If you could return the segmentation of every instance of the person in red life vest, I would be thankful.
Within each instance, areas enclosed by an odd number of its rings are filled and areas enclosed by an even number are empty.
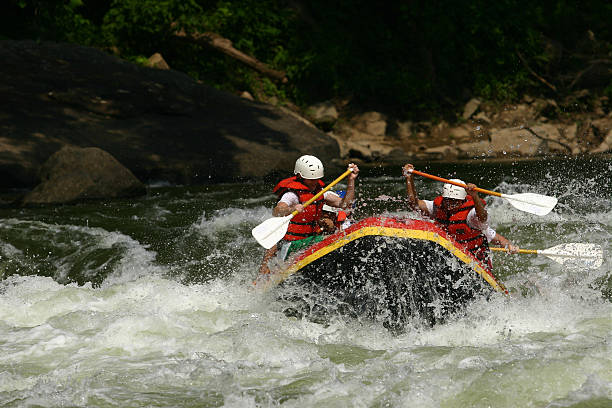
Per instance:
[[[342,231],[349,227],[352,223],[348,215],[351,213],[351,208],[344,209],[330,206],[326,204],[323,207],[323,215],[319,222],[320,227],[325,234],[331,234],[340,231]],[[346,193],[343,189],[330,194],[336,196],[342,199],[345,197]],[[354,202],[352,206],[354,208]]]
[[[268,261],[275,257],[280,247],[284,249],[281,253],[283,259],[293,242],[307,239],[311,242],[313,236],[320,235],[322,231],[318,223],[323,215],[323,205],[347,209],[353,202],[355,195],[355,181],[358,176],[359,168],[353,163],[348,164],[348,169],[352,170],[347,179],[347,187],[344,199],[329,190],[308,206],[304,208],[303,204],[319,192],[325,185],[322,180],[324,173],[323,163],[316,157],[309,155],[304,155],[296,160],[293,176],[280,181],[272,191],[280,198],[272,212],[274,216],[279,217],[286,216],[297,210],[298,214],[293,217],[289,223],[286,234],[278,244],[266,251],[259,273],[269,273]]]
[[[491,228],[488,224],[488,214],[485,208],[485,202],[479,196],[475,185],[471,183],[467,184],[458,179],[451,180],[459,183],[466,184],[466,188],[459,187],[448,183],[444,184],[442,195],[437,197],[432,201],[418,199],[413,180],[413,174],[409,171],[415,167],[411,164],[406,164],[403,168],[403,174],[406,179],[406,185],[409,207],[431,218],[440,225],[458,242],[464,244],[475,257],[491,268],[489,243],[493,243],[507,248],[510,253],[517,253],[519,249],[506,238]]]

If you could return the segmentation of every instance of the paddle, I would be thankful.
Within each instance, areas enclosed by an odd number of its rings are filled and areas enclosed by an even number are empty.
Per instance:
[[[557,198],[533,193],[525,193],[509,195],[476,187],[475,190],[482,193],[503,198],[508,200],[512,206],[522,211],[528,212],[536,215],[543,216],[549,213],[554,208],[557,203]],[[438,181],[451,184],[465,188],[467,185],[425,173],[412,169],[409,172]]]
[[[585,266],[591,268],[599,268],[603,263],[603,251],[599,245],[586,243],[566,243],[543,250],[531,249],[519,249],[519,253],[543,255],[561,264],[568,262],[579,262]],[[494,251],[508,252],[507,248],[499,247],[491,247],[490,249]]]
[[[283,217],[275,217],[268,219],[252,229],[252,235],[263,248],[269,249],[285,236],[289,222],[294,216],[298,214],[297,210],[288,215]],[[340,176],[302,205],[306,207],[352,172],[352,170],[348,169]]]

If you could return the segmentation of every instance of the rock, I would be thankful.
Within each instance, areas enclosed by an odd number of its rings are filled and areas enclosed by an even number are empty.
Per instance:
[[[441,160],[453,160],[457,158],[460,154],[458,149],[452,146],[444,145],[426,149],[423,153],[430,159]]]
[[[525,157],[542,155],[547,152],[546,145],[542,140],[523,128],[505,128],[491,134],[491,141],[490,145],[492,150],[498,155],[507,155]]]
[[[247,91],[243,91],[240,96],[242,98],[252,101],[254,101],[254,97]]]
[[[601,143],[599,146],[592,150],[591,149],[591,153],[604,153],[612,151],[612,130],[610,130],[607,134],[605,138]]]
[[[121,60],[97,49],[70,44],[43,42],[1,40],[0,45],[0,59],[3,63],[0,78],[3,108],[0,117],[0,172],[0,188],[32,188],[40,182],[39,169],[47,158],[64,145],[101,148],[123,163],[139,180],[163,180],[173,183],[188,184],[233,181],[239,178],[275,177],[279,174],[291,174],[296,158],[303,154],[314,154],[326,164],[340,155],[337,142],[319,130],[288,114],[278,107],[245,99],[199,83],[185,74],[172,70],[153,69]]]
[[[536,115],[540,114],[544,115],[557,116],[550,113],[554,113],[558,106],[555,100],[551,99],[542,99],[538,98],[531,104],[532,108],[536,111]]]
[[[429,137],[433,140],[437,141],[438,140],[447,140],[449,136],[450,128],[449,124],[443,120],[432,126],[429,130]]]
[[[70,146],[65,146],[49,158],[42,166],[41,175],[42,182],[24,197],[22,204],[27,205],[70,203],[91,199],[101,199],[138,196],[146,193],[145,186],[126,168],[122,165],[110,154],[98,148],[81,148]]]
[[[454,140],[467,140],[471,139],[472,135],[472,133],[471,126],[467,125],[462,125],[458,126],[449,128],[448,133],[450,138]]]
[[[478,109],[481,103],[480,99],[474,98],[473,98],[465,105],[464,110],[462,116],[465,120],[469,119]]]
[[[528,125],[537,115],[533,107],[525,104],[520,104],[518,105],[505,107],[503,111],[496,115],[492,123],[493,126],[500,128],[512,128],[520,126]]]
[[[522,99],[524,103],[530,104],[534,102],[535,100],[535,98],[530,95],[526,94],[525,94]]]
[[[284,106],[278,106],[279,111],[280,110],[284,113],[288,115],[293,117],[306,125],[314,129],[318,128],[311,122],[307,119],[295,112],[295,111],[288,108]]]
[[[557,126],[550,124],[541,124],[530,127],[530,128],[534,133],[544,141],[545,145],[541,145],[545,152],[556,153],[565,153],[563,154],[571,153],[571,147],[563,141],[563,137]]]
[[[148,60],[148,64],[150,67],[165,70],[169,70],[170,68],[169,66],[160,53],[154,53]]]
[[[481,141],[477,142],[462,143],[456,146],[457,152],[458,157],[464,159],[494,157],[496,156],[492,150],[489,141]]]
[[[369,134],[375,137],[384,137],[386,132],[387,123],[386,122],[386,116],[378,112],[371,111],[353,117],[350,121],[351,125],[356,129],[364,133]]]
[[[471,127],[470,132],[471,138],[475,140],[486,140],[490,141],[491,140],[489,127],[486,125],[476,123]]]
[[[485,141],[457,144],[458,155],[465,158],[474,157],[521,157],[538,156],[548,152],[547,147],[544,142],[523,128],[508,128],[496,130],[494,128],[491,132],[491,142]]]
[[[367,112],[356,116],[346,123],[337,124],[332,136],[336,139],[340,147],[341,155],[344,158],[358,158],[368,162],[379,160],[387,156],[395,149],[405,150],[401,147],[408,142],[404,141],[398,142],[394,134],[387,136],[386,133],[387,124],[385,116],[377,112]]]
[[[315,125],[321,126],[330,130],[338,119],[339,115],[337,110],[335,106],[332,102],[328,101],[315,104],[306,109],[307,115]]]
[[[593,127],[594,126],[597,131],[597,133],[602,139],[608,134],[611,129],[612,131],[612,120],[611,118],[603,117],[604,118],[597,119],[593,121],[592,122]]]
[[[389,164],[402,165],[406,163],[411,162],[413,157],[402,149],[394,148],[384,157],[384,161]]]
[[[474,116],[473,119],[478,122],[485,124],[490,124],[491,122],[491,121],[487,115],[483,112],[480,112]]]
[[[413,122],[409,121],[395,121],[395,128],[394,137],[400,140],[405,141],[413,136]]]
[[[328,133],[339,143],[341,157],[346,158],[359,158],[367,162],[370,161],[379,160],[383,157],[389,155],[391,151],[397,148],[395,141],[384,137],[363,132],[347,124],[340,124],[333,133]]]

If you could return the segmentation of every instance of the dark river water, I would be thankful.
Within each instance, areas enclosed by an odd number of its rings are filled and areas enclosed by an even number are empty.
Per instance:
[[[604,264],[596,269],[560,264],[543,256],[493,254],[495,273],[512,293],[473,301],[461,315],[435,327],[409,324],[401,334],[392,333],[376,322],[339,315],[322,324],[307,318],[286,317],[273,291],[259,292],[252,286],[263,251],[251,236],[250,229],[271,216],[273,183],[242,183],[184,187],[150,182],[147,197],[44,208],[0,209],[0,407],[276,407],[612,407],[612,261],[612,165],[608,159],[455,164],[422,166],[417,169],[448,178],[456,177],[505,194],[528,192],[556,196],[560,202],[551,214],[540,217],[516,210],[505,200],[486,196],[492,226],[522,248],[544,249],[570,242],[599,244],[604,252]],[[355,218],[384,214],[407,216],[400,168],[363,167],[358,182]],[[440,183],[418,178],[417,188],[422,199],[432,199],[441,189]],[[326,182],[338,175],[327,174]]]

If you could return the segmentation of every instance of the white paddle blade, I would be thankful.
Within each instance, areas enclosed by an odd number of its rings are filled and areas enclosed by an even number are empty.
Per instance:
[[[566,243],[550,248],[546,250],[538,251],[538,254],[544,255],[549,258],[561,264],[573,264],[590,268],[599,268],[603,263],[603,251],[599,245],[587,243]]]
[[[556,197],[542,195],[534,193],[523,193],[519,194],[510,195],[502,194],[501,197],[509,200],[510,204],[519,210],[531,213],[540,216],[547,215],[556,205],[558,201]]]
[[[263,248],[269,249],[282,239],[286,233],[289,222],[294,215],[289,215],[284,217],[275,217],[268,219],[252,229],[252,235]]]

